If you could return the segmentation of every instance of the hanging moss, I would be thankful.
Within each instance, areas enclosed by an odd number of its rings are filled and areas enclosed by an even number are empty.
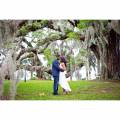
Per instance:
[[[20,28],[19,31],[18,31],[20,36],[25,36],[28,32],[33,31],[34,31],[41,28],[46,26],[48,23],[48,21],[46,20],[43,20],[39,21],[35,21],[31,24],[27,24],[27,23]]]

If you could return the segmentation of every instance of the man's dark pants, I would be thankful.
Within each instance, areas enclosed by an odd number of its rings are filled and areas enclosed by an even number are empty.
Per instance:
[[[58,94],[58,90],[59,80],[59,76],[53,76],[54,80],[54,87],[53,85],[54,89],[53,87],[54,91],[53,94],[57,95]]]

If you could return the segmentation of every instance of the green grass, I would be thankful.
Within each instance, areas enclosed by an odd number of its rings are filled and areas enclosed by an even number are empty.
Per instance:
[[[69,83],[71,87],[72,91],[70,94],[66,95],[63,94],[61,87],[59,87],[59,94],[61,95],[56,96],[52,95],[53,89],[53,81],[35,80],[29,80],[31,81],[27,81],[26,83],[22,81],[18,83],[17,88],[16,100],[120,100],[120,82],[111,82],[87,81],[70,81]],[[10,83],[9,81],[5,81],[4,94],[6,97],[9,93],[9,89]]]

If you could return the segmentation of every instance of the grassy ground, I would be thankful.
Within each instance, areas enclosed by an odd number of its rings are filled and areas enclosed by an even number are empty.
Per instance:
[[[31,81],[27,81],[26,83],[22,81],[17,86],[17,91],[16,100],[120,100],[120,82],[108,82],[90,81],[71,81],[69,82],[71,87],[72,91],[70,94],[66,95],[63,94],[61,87],[59,87],[59,94],[61,95],[56,96],[52,95],[53,89],[53,81],[47,81],[33,80],[29,80]],[[9,93],[9,81],[5,81],[5,85],[4,94],[6,97]]]

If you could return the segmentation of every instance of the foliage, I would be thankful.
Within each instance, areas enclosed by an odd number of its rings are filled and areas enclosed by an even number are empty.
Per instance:
[[[77,33],[73,32],[69,32],[67,35],[68,38],[73,39],[80,39],[80,35]]]
[[[39,79],[35,76],[34,76],[30,79],[35,80]]]
[[[80,49],[80,53],[78,53],[82,56],[87,56],[88,54],[87,50],[85,49]]]
[[[54,56],[52,54],[50,49],[48,48],[46,49],[45,49],[44,53],[45,57],[48,61],[48,65],[51,65],[54,59]]]
[[[84,65],[85,65],[88,54],[88,51],[85,49],[81,48],[78,55],[74,58],[75,60],[76,67],[77,65],[79,68]]]
[[[75,64],[74,57],[72,56],[70,56],[69,64],[71,65]]]
[[[92,40],[89,40],[88,44],[89,48],[91,45],[96,45],[97,43],[98,42],[94,39],[90,39]]]
[[[80,29],[84,29],[88,27],[90,20],[80,20],[79,24],[76,26]]]
[[[10,49],[14,47],[14,45],[10,42],[6,42],[5,44],[5,48],[8,49]]]
[[[108,24],[108,20],[101,20],[99,21],[103,22],[104,26],[106,27]]]
[[[19,32],[21,36],[24,36],[31,31],[34,31],[43,27],[44,26],[45,27],[47,25],[48,21],[46,20],[41,20],[39,21],[35,21],[31,23],[33,24],[29,24],[27,23],[20,28],[18,32]]]
[[[23,59],[21,62],[22,65],[28,65],[32,62],[30,58],[25,58],[27,59]]]
[[[19,30],[20,35],[25,36],[28,32],[29,28],[28,30],[28,27],[24,25],[25,26],[22,26]]]
[[[33,32],[32,33],[32,37],[35,38],[39,38],[37,39],[41,38],[41,40],[44,35],[45,37],[45,32],[44,34],[43,30],[38,30]]]
[[[41,20],[40,22],[41,26],[46,26],[48,24],[48,20]]]

